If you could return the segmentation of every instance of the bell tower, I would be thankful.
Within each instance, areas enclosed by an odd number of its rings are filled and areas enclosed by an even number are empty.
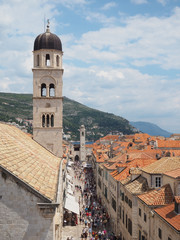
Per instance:
[[[86,159],[86,154],[85,139],[85,126],[83,125],[81,125],[80,130],[80,161],[85,161]]]
[[[62,78],[63,74],[62,63],[62,58],[63,54],[61,41],[58,36],[50,32],[49,23],[48,21],[46,32],[37,36],[34,42],[33,61],[33,69],[32,67],[33,75],[33,139],[51,152],[58,157],[62,157],[62,120],[63,106],[62,89],[63,83]]]

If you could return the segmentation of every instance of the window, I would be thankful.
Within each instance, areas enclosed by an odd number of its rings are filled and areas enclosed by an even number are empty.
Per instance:
[[[37,66],[39,66],[39,53],[37,56]]]
[[[42,120],[42,127],[45,127],[45,115],[43,113]]]
[[[123,211],[123,224],[124,222],[124,209]]]
[[[105,179],[108,180],[108,174],[106,170],[105,173]]]
[[[155,186],[157,187],[161,187],[161,177],[156,177],[155,180]]]
[[[106,200],[107,198],[107,187],[106,186],[104,190],[105,190],[104,196],[105,194]]]
[[[162,232],[160,228],[158,228],[158,235],[161,240],[162,238]]]
[[[84,136],[84,132],[82,132],[82,136]]]
[[[128,231],[130,234],[131,236],[132,234],[132,223],[131,219],[128,219]]]
[[[127,220],[128,222],[127,217],[127,213],[126,216],[126,229],[127,227]]]
[[[146,223],[146,214],[144,212],[144,220]]]
[[[141,240],[141,231],[139,229],[139,240]]]
[[[98,185],[101,189],[101,182],[99,178],[98,179]]]
[[[124,193],[122,193],[121,196],[121,200],[124,201]]]
[[[132,202],[129,198],[129,203],[128,204],[131,209],[132,207]]]
[[[46,59],[45,64],[46,66],[50,66],[50,55],[48,54],[46,54]]]
[[[41,84],[41,96],[44,97],[46,96],[46,84],[42,83],[44,84]]]
[[[125,201],[128,205],[128,198],[129,197],[125,196]]]
[[[46,126],[49,127],[49,115],[48,114],[46,118],[47,122],[46,120]]]
[[[56,59],[56,65],[59,66],[59,56],[57,54]]]
[[[139,207],[139,216],[141,216],[141,209]]]
[[[168,239],[168,240],[172,240],[169,236]]]
[[[51,115],[51,127],[54,127],[54,115]]]
[[[55,88],[54,84],[50,84],[49,89],[49,95],[50,97],[54,97],[55,95]]]
[[[121,215],[121,205],[119,208],[120,220],[122,216]]]
[[[102,176],[102,175],[100,167],[99,166],[98,171],[99,175]]]
[[[116,202],[114,198],[112,198],[112,203],[111,201],[112,207],[114,210],[115,212],[116,210]]]

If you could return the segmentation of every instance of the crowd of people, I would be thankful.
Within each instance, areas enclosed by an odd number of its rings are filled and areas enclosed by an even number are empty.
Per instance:
[[[79,192],[79,199],[78,199],[80,207],[79,222],[79,224],[83,224],[84,226],[80,235],[81,240],[87,239],[94,240],[101,240],[99,239],[106,240],[114,240],[119,239],[108,229],[109,225],[109,222],[110,218],[105,208],[101,203],[101,199],[98,199],[96,193],[96,183],[93,174],[92,168],[83,168],[79,162],[78,162],[73,165],[75,179],[77,184],[75,186],[75,191]]]

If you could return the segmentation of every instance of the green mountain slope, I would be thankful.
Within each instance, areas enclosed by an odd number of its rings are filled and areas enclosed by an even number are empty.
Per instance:
[[[80,125],[84,124],[86,129],[86,135],[88,140],[97,140],[98,138],[108,134],[111,132],[121,132],[125,134],[129,134],[133,133],[133,129],[127,120],[121,117],[90,108],[84,105],[77,102],[64,97],[63,106],[63,129],[66,134],[70,133],[74,141],[79,139],[79,130]],[[17,122],[16,118],[28,119],[32,119],[32,94],[22,94],[4,93],[0,93],[0,121],[12,121]]]

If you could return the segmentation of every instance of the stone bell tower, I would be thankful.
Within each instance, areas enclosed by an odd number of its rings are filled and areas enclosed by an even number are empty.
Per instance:
[[[61,41],[58,36],[50,32],[49,25],[48,21],[46,32],[37,36],[34,42],[33,61],[33,123],[33,139],[51,152],[58,157],[62,157],[62,120],[63,106],[62,89],[63,83],[62,78],[63,74],[62,63],[62,58],[63,54]]]
[[[80,130],[80,161],[85,161],[86,159],[86,154],[85,139],[85,126],[83,125],[81,125]]]

